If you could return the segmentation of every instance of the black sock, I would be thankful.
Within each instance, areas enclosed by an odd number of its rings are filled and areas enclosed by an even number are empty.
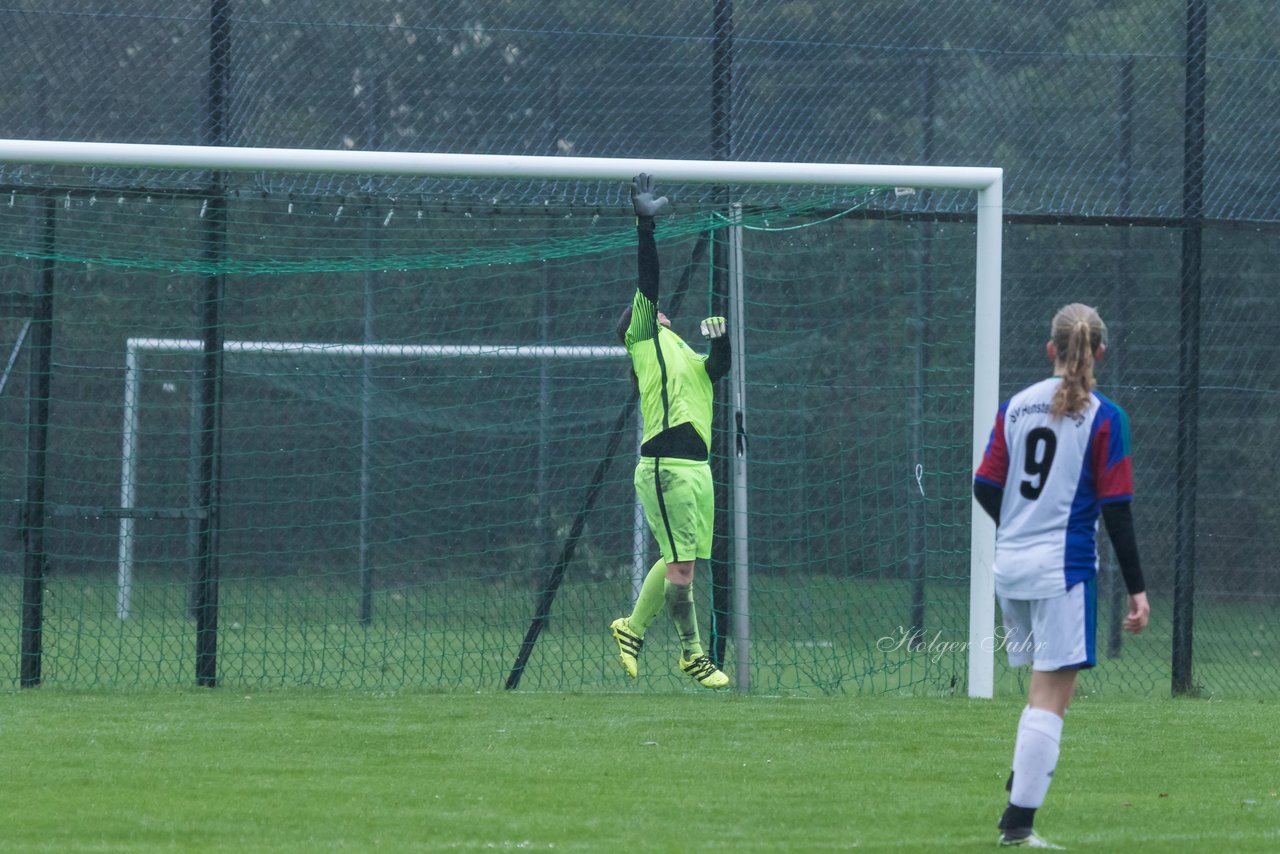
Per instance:
[[[1024,838],[1030,835],[1033,825],[1036,808],[1019,807],[1009,802],[1000,820],[997,828],[1003,831],[1005,836],[1009,838]]]

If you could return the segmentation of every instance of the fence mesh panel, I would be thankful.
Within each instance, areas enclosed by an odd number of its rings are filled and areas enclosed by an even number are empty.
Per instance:
[[[1038,377],[1046,319],[1061,302],[1094,301],[1113,327],[1100,382],[1133,416],[1138,502],[1134,505],[1154,607],[1151,636],[1108,647],[1118,655],[1086,679],[1099,690],[1167,690],[1176,547],[1194,511],[1195,680],[1208,692],[1274,693],[1278,650],[1267,615],[1280,583],[1271,566],[1280,528],[1267,490],[1277,466],[1263,438],[1277,428],[1276,292],[1280,59],[1272,35],[1280,10],[1251,0],[812,2],[805,5],[711,0],[643,11],[588,0],[558,4],[16,0],[0,11],[0,137],[474,153],[995,165],[1007,170],[1001,389],[1005,394]],[[51,499],[73,509],[50,519],[54,577],[70,568],[102,574],[103,613],[115,611],[116,520],[73,510],[109,506],[117,489],[125,339],[138,335],[187,340],[199,336],[195,304],[206,274],[228,277],[224,336],[236,340],[363,341],[365,291],[373,293],[378,341],[483,340],[567,343],[598,332],[613,304],[595,299],[630,275],[624,240],[595,225],[560,243],[564,226],[625,208],[624,186],[591,182],[475,181],[285,174],[219,175],[0,163],[0,336],[9,359],[0,387],[9,498],[26,494],[28,428],[40,402],[25,400],[33,298],[54,258]],[[531,488],[494,459],[482,473],[426,496],[428,480],[388,457],[362,461],[351,445],[366,376],[395,404],[368,411],[378,422],[442,437],[459,410],[447,401],[424,421],[421,389],[450,369],[482,383],[490,364],[355,364],[348,357],[228,357],[227,433],[247,450],[228,458],[229,516],[222,557],[350,554],[361,465],[375,465],[405,496],[423,494],[401,520],[404,532],[420,531],[418,520],[436,512],[463,526],[469,492],[482,477],[517,492]],[[913,440],[933,441],[935,409],[963,406],[931,388],[900,425],[911,439],[886,450],[810,450],[882,480],[883,499],[848,498],[840,506],[895,546],[866,546],[861,538],[819,530],[834,509],[778,512],[823,545],[823,562],[782,537],[763,550],[798,578],[836,560],[910,576],[921,554],[929,578],[953,578],[939,555],[964,550],[967,462],[912,461]],[[973,201],[963,192],[874,202],[871,207],[936,214],[935,228],[904,217],[875,255],[841,255],[847,225],[751,236],[770,250],[747,275],[772,276],[790,238],[878,306],[870,282],[892,255],[912,255],[907,293],[921,293],[936,260],[905,246],[965,245],[936,237],[962,227]],[[798,391],[822,417],[824,382],[838,395],[877,401],[854,356],[946,386],[966,370],[939,330],[962,337],[961,308],[919,300],[896,359],[855,345],[866,333],[858,326]],[[187,506],[192,359],[172,352],[147,352],[141,500]],[[498,437],[512,453],[534,449],[549,461],[535,484],[546,541],[571,519],[588,452],[541,435]],[[487,238],[475,227],[470,258],[515,247],[499,260],[510,289],[502,298],[430,256],[415,231],[468,213],[475,223],[502,223]],[[831,305],[768,298],[750,316],[765,339],[821,339]],[[545,387],[608,385],[608,370],[595,361],[508,368],[515,413]],[[193,519],[182,516],[137,520],[140,579],[170,560],[177,580]],[[129,680],[52,664],[108,641],[56,622],[66,598],[52,585],[46,638],[53,672],[80,682]],[[140,653],[127,623],[110,623],[122,654],[150,664],[159,680],[186,680],[190,639]],[[1183,329],[1183,226],[1203,227],[1198,329]],[[297,471],[324,499],[282,496],[289,478],[248,487],[264,456],[296,444]],[[965,593],[962,568],[951,586],[930,583],[924,627],[960,625]],[[328,427],[245,426],[244,407],[294,409]],[[560,398],[538,408],[548,430],[608,420]],[[15,592],[22,572],[21,506],[10,505],[4,574]],[[1179,497],[1179,432],[1195,426],[1197,494]],[[208,254],[209,197],[226,198],[229,253]],[[1180,374],[1190,335],[1199,346],[1198,409],[1189,413]],[[706,222],[669,235],[670,266],[688,262]],[[732,193],[713,187],[675,188],[686,209],[709,210]],[[347,649],[347,631],[289,640],[288,649]],[[453,319],[447,310],[463,298],[511,318]],[[866,590],[799,592],[802,602],[866,600]],[[280,518],[248,520],[254,500],[290,508]],[[185,603],[187,583],[136,591]],[[427,544],[416,533],[385,534],[409,552]],[[1205,106],[1187,105],[1188,81],[1203,81]],[[2,614],[16,644],[19,593]],[[299,536],[316,538],[302,552],[281,544]],[[1183,211],[1188,190],[1203,197],[1200,210]],[[1185,161],[1202,133],[1204,163]],[[1203,41],[1187,17],[1204,9]]]
[[[629,606],[635,583],[657,554],[636,514],[631,474],[638,440],[623,352],[611,338],[615,317],[635,288],[635,235],[627,209],[503,211],[450,202],[377,205],[324,197],[240,197],[227,203],[218,253],[209,254],[211,205],[190,195],[74,192],[55,197],[15,194],[5,248],[9,272],[52,270],[55,286],[45,538],[44,682],[55,684],[183,684],[193,679],[204,430],[199,302],[213,276],[225,286],[216,533],[218,679],[230,684],[485,688],[506,679],[553,569],[568,562],[549,622],[522,673],[522,687],[576,691],[620,687],[603,628]],[[839,207],[751,206],[745,218],[746,341],[752,448],[750,540],[753,557],[755,684],[770,691],[951,690],[963,680],[972,378],[974,227],[885,212],[894,192],[857,191]],[[698,320],[717,309],[714,264],[726,239],[724,214],[695,208],[661,225],[667,307],[692,341]],[[23,484],[29,414],[22,393],[5,398],[5,465],[14,484]],[[654,633],[648,683],[675,686],[673,640]],[[735,615],[713,609],[709,574],[699,587],[708,638],[724,637]],[[953,646],[945,655],[924,655],[902,642],[922,621]],[[24,359],[17,360],[11,389],[38,389]]]

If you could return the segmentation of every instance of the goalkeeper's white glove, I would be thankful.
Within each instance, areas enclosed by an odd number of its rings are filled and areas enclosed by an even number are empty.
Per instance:
[[[709,317],[701,321],[700,326],[701,335],[709,339],[716,339],[725,335],[726,331],[726,319],[723,317]]]

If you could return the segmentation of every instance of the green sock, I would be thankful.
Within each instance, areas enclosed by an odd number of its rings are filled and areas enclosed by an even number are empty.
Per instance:
[[[677,629],[685,658],[692,659],[702,655],[703,651],[699,635],[692,589],[692,584],[682,585],[667,581],[664,586],[664,591],[667,608]]]
[[[643,637],[645,631],[662,608],[664,599],[664,587],[666,576],[666,563],[660,557],[646,576],[629,620],[632,631],[638,636]]]

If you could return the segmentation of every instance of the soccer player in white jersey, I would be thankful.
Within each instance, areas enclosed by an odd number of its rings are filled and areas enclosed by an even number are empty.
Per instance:
[[[999,845],[1059,849],[1032,832],[1035,812],[1044,802],[1057,762],[1064,715],[1073,696],[1079,670],[1095,666],[1097,522],[1102,515],[1130,598],[1123,628],[1136,635],[1148,624],[1149,610],[1130,510],[1133,491],[1128,418],[1119,406],[1094,390],[1094,366],[1106,351],[1106,327],[1095,309],[1075,302],[1060,309],[1053,319],[1046,353],[1054,368],[1053,376],[1023,389],[1001,406],[974,483],[975,499],[996,522],[995,585],[1006,633],[1002,638],[1011,666],[1032,665],[1028,698],[1017,728],[1007,806],[999,824]]]

